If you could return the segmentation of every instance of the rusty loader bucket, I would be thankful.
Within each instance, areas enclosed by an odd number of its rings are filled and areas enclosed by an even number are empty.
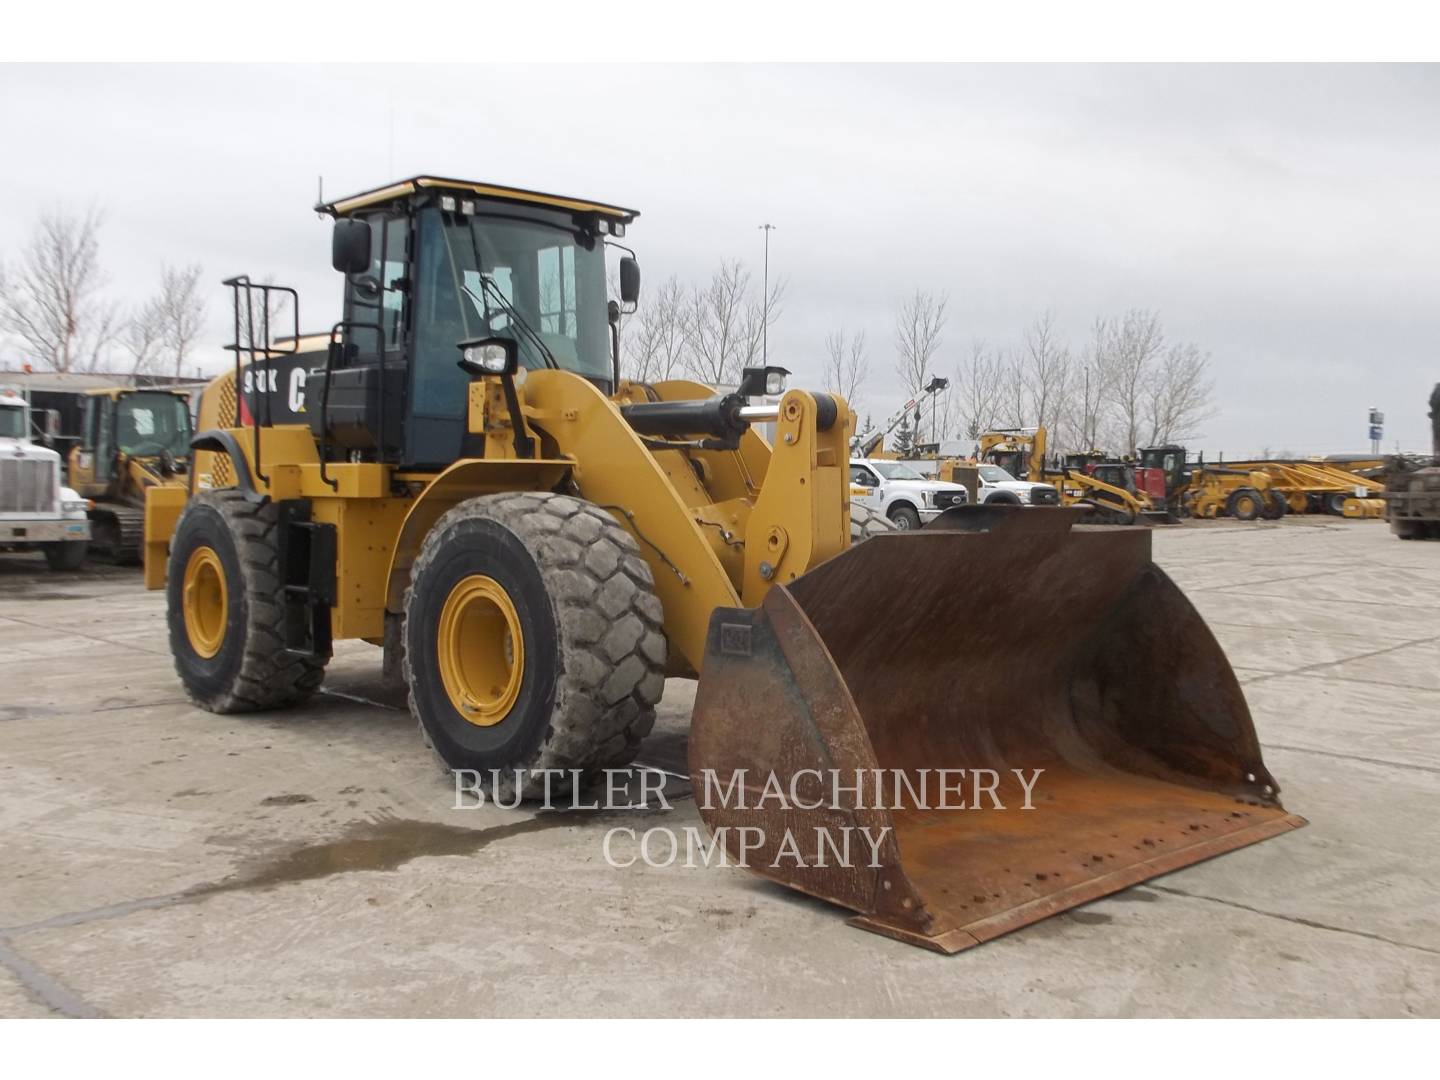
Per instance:
[[[690,736],[690,770],[702,816],[733,862],[790,887],[852,909],[863,928],[948,953],[958,951],[1138,882],[1302,826],[1280,806],[1239,685],[1217,641],[1184,595],[1152,561],[1150,530],[1075,526],[1076,510],[1008,509],[958,516],[962,532],[940,528],[877,536],[771,592],[757,609],[720,609],[712,617]]]

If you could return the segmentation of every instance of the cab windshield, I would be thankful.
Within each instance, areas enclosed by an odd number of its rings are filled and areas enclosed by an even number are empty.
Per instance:
[[[25,437],[25,411],[22,407],[6,406],[0,406],[0,438],[21,439]]]
[[[158,456],[165,451],[178,458],[188,455],[191,431],[188,403],[177,395],[160,392],[136,392],[124,396],[119,403],[116,436],[117,448],[127,455],[141,457]]]
[[[537,220],[479,216],[447,223],[452,272],[461,288],[465,338],[493,335],[511,337],[518,341],[521,366],[533,369],[553,365],[594,379],[609,380],[613,374],[608,326],[604,244],[594,242],[587,250],[573,229]]]
[[[903,464],[892,462],[878,462],[872,462],[873,467],[885,478],[891,480],[925,480],[923,476],[916,471]]]
[[[993,465],[982,465],[977,469],[982,480],[988,483],[997,483],[1012,482],[1016,479],[1003,468]]]

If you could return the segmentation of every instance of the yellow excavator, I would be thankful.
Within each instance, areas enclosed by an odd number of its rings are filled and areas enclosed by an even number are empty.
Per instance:
[[[555,775],[585,780],[631,761],[651,725],[668,676],[698,677],[688,761],[701,816],[730,857],[760,875],[850,909],[861,927],[950,953],[1153,876],[1304,824],[1281,806],[1235,675],[1198,613],[1151,558],[1149,530],[1088,529],[1066,508],[950,510],[924,531],[896,533],[851,508],[847,478],[852,412],[840,396],[784,387],[783,368],[748,368],[730,392],[678,379],[648,385],[621,377],[619,317],[639,300],[639,263],[619,242],[638,215],[618,205],[473,182],[417,176],[319,207],[334,219],[332,264],[344,277],[343,311],[322,353],[270,341],[263,287],[235,277],[236,366],[205,391],[189,489],[150,489],[145,544],[147,584],[167,589],[170,642],[180,680],[195,703],[220,714],[295,706],[320,685],[334,639],[369,640],[403,673],[423,736],[448,769],[475,769],[491,794],[537,796]],[[606,251],[618,257],[618,299],[607,297]],[[874,843],[839,858],[854,829]],[[792,844],[815,847],[831,857],[792,859]]]
[[[188,391],[152,388],[136,389],[118,387],[91,390],[85,394],[80,436],[66,458],[69,485],[92,503],[89,512],[92,529],[91,552],[125,566],[140,561],[146,490],[156,486],[185,486],[192,433]]]

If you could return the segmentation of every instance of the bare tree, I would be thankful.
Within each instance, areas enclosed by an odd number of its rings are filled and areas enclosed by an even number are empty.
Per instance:
[[[42,215],[30,242],[13,267],[0,275],[0,329],[15,335],[34,359],[57,371],[93,370],[119,327],[118,311],[99,294],[106,281],[99,260],[98,234],[104,216],[93,207],[78,217],[61,210]]]
[[[165,314],[158,300],[152,299],[135,310],[125,322],[116,339],[120,348],[129,358],[131,376],[153,373],[158,369],[165,338]]]
[[[947,424],[947,430],[959,431],[966,439],[975,440],[981,433],[996,427],[1000,405],[1002,372],[998,357],[982,341],[973,341],[969,359],[957,366],[954,378],[954,391],[951,396],[951,422]]]
[[[1019,359],[1028,393],[1028,413],[1036,426],[1045,427],[1058,443],[1060,437],[1059,424],[1062,418],[1071,375],[1071,358],[1068,348],[1059,341],[1054,327],[1052,314],[1047,310],[1025,330],[1023,350]]]
[[[784,279],[778,279],[771,285],[769,298],[755,299],[750,294],[751,273],[737,260],[723,260],[707,285],[693,290],[688,299],[683,322],[686,345],[685,366],[695,378],[711,385],[729,385],[738,382],[741,369],[759,360],[767,320],[772,327],[781,313],[780,305],[785,289]]]
[[[862,388],[868,376],[869,365],[864,331],[849,337],[843,329],[827,335],[823,379],[825,388],[844,398],[850,407],[852,414],[858,414]]]
[[[946,320],[947,296],[917,289],[913,296],[903,301],[896,315],[895,344],[897,353],[896,371],[909,396],[917,397],[928,383],[934,360],[939,349]]]
[[[685,368],[687,298],[684,288],[673,275],[662,284],[640,310],[622,322],[622,334],[626,335],[626,347],[622,349],[622,360],[631,379],[649,383],[675,378]]]
[[[197,263],[181,268],[162,266],[160,292],[156,302],[162,319],[164,345],[177,378],[182,376],[185,363],[197,338],[203,329],[206,304],[198,289],[202,269]],[[271,328],[272,335],[276,328],[272,321]]]
[[[1155,366],[1164,349],[1164,334],[1157,313],[1142,309],[1132,309],[1119,319],[1110,322],[1103,339],[1102,363],[1111,373],[1110,390],[1114,404],[1115,441],[1120,445],[1113,447],[1127,454],[1138,446],[1144,432],[1145,412]]]
[[[1107,343],[1112,332],[1110,320],[1098,316],[1092,324],[1090,341],[1086,345],[1079,372],[1072,382],[1072,392],[1069,398],[1069,437],[1076,450],[1089,450],[1099,448],[1101,440],[1101,429],[1113,409],[1113,382],[1115,374]]]
[[[1030,396],[1029,383],[1022,356],[1013,351],[1006,350],[996,354],[999,367],[999,414],[1004,420],[1007,427],[1029,427],[1030,407]]]
[[[1193,342],[1172,345],[1165,353],[1149,380],[1146,408],[1146,422],[1149,443],[1153,445],[1183,440],[1196,434],[1198,426],[1215,415],[1213,400],[1213,383],[1208,374],[1208,358]]]

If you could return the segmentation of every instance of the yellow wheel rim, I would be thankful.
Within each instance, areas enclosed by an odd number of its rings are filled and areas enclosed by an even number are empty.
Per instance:
[[[225,635],[228,612],[228,595],[223,566],[216,552],[208,546],[199,546],[192,552],[186,565],[183,582],[183,609],[185,629],[192,649],[201,657],[207,659],[214,657],[219,651]]]
[[[458,582],[448,596],[441,611],[437,639],[437,652],[441,679],[451,703],[463,718],[478,726],[491,726],[503,721],[519,696],[524,668],[524,642],[519,617],[506,591],[498,582],[484,575],[472,575]]]

